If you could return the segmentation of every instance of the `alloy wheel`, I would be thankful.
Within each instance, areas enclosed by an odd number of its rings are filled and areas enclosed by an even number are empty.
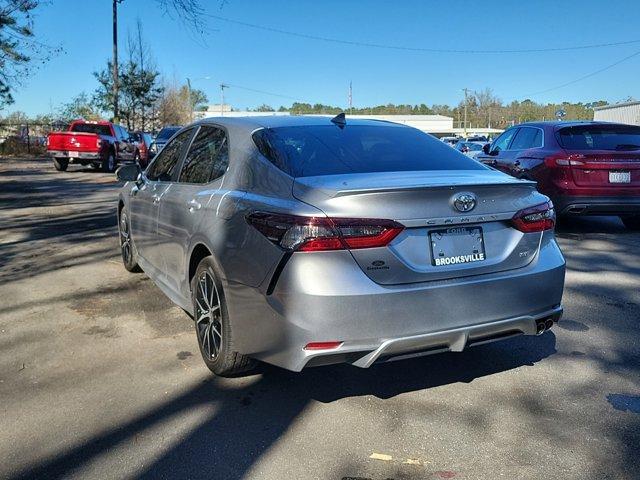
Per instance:
[[[220,299],[218,291],[213,278],[209,272],[206,271],[201,273],[197,281],[197,289],[195,295],[196,304],[195,309],[196,326],[199,340],[203,354],[210,360],[215,360],[218,356],[220,352],[222,341],[222,323]]]
[[[120,234],[121,250],[123,259],[126,264],[130,263],[132,256],[132,252],[131,239],[129,231],[129,226],[126,214],[122,211],[120,218]]]

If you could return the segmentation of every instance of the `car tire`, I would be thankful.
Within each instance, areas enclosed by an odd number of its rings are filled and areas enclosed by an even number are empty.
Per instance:
[[[137,254],[131,233],[129,216],[126,209],[122,208],[120,212],[118,225],[120,244],[121,255],[124,266],[129,272],[138,273],[143,271],[137,263]]]
[[[116,166],[116,162],[115,157],[112,152],[109,152],[107,156],[103,159],[102,164],[102,171],[105,172],[111,173],[115,171]]]
[[[66,171],[68,167],[68,163],[69,163],[68,159],[62,158],[54,158],[53,160],[54,166],[57,171]]]
[[[216,266],[211,256],[204,258],[199,264],[191,283],[194,322],[198,344],[204,363],[215,374],[222,377],[235,376],[246,372],[254,368],[256,361],[235,351],[233,347],[233,331],[228,312],[222,285],[216,272]]]
[[[620,218],[627,229],[634,230],[640,230],[640,215],[630,215],[628,216],[621,216]]]

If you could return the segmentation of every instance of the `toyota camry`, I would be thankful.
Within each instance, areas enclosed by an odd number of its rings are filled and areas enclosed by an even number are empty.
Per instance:
[[[554,237],[555,213],[549,198],[536,191],[534,182],[516,179],[478,163],[427,134],[406,126],[382,121],[351,119],[341,114],[336,117],[277,116],[205,119],[178,131],[143,172],[137,165],[124,165],[117,176],[126,183],[120,192],[118,210],[120,244],[124,266],[131,271],[144,271],[170,299],[193,317],[199,347],[205,363],[217,375],[231,375],[250,369],[256,359],[299,372],[306,367],[342,362],[365,368],[374,363],[444,351],[461,351],[468,347],[513,336],[544,334],[560,317],[566,263]]]

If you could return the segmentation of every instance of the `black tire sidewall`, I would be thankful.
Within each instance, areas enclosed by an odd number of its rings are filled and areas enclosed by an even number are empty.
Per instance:
[[[231,330],[225,296],[223,287],[213,258],[209,256],[204,258],[199,264],[197,268],[191,283],[192,299],[194,318],[194,326],[199,349],[204,362],[211,371],[216,374],[223,375],[225,371],[229,369],[233,354],[231,338]],[[203,350],[196,320],[196,293],[198,286],[198,280],[204,271],[207,271],[213,279],[220,299],[221,315],[222,342],[218,356],[212,361]]]
[[[119,215],[118,220],[118,237],[120,244],[120,252],[124,267],[130,272],[140,272],[142,271],[137,262],[137,258],[135,246],[131,233],[131,229],[130,218],[127,210],[123,207]],[[128,229],[130,243],[131,255],[128,263],[123,256],[122,248],[121,223],[123,214],[126,220]]]
[[[102,163],[102,169],[104,172],[111,173],[116,170],[117,164],[116,159],[113,153],[110,152],[103,160]],[[108,165],[110,164],[109,159],[113,157],[113,166]]]
[[[621,216],[620,218],[624,224],[627,229],[634,230],[640,230],[640,215],[629,215],[625,216]]]
[[[57,171],[66,171],[68,166],[69,161],[66,159],[58,158],[54,158],[53,160],[54,166]]]

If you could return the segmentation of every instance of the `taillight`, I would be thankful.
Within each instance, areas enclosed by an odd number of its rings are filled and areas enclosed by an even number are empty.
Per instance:
[[[389,244],[404,228],[401,224],[390,220],[314,217],[308,217],[258,212],[247,216],[247,221],[270,240],[274,243],[287,250],[304,252],[381,247]]]
[[[545,203],[518,211],[511,220],[514,227],[518,230],[525,233],[537,232],[541,232],[545,230],[553,229],[555,225],[555,211],[552,202],[550,201]]]
[[[101,149],[102,144],[102,140],[98,138],[96,141],[96,147],[98,150]]]
[[[580,160],[586,158],[581,154],[572,154],[570,155],[552,155],[545,158],[544,161],[545,165],[552,168],[560,166],[560,167],[569,166],[577,166],[584,165],[584,161]]]

